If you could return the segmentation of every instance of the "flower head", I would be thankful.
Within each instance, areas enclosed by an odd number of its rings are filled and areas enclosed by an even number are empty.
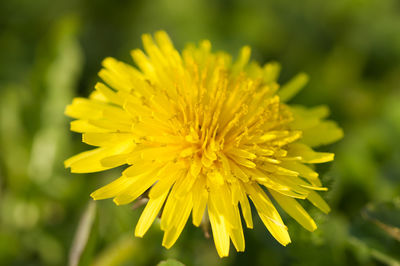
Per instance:
[[[203,222],[210,222],[214,240],[218,253],[222,257],[228,255],[231,239],[237,251],[245,251],[241,214],[248,228],[253,227],[249,197],[262,221],[276,240],[284,246],[291,242],[288,231],[270,198],[306,229],[312,231],[316,229],[316,223],[297,201],[306,199],[324,212],[329,212],[329,207],[317,192],[324,190],[312,164],[333,161],[333,154],[313,151],[312,147],[333,142],[342,137],[342,132],[334,122],[324,120],[329,110],[323,106],[310,109],[299,106],[290,106],[285,103],[308,81],[306,74],[300,74],[280,89],[277,83],[279,68],[278,63],[269,63],[262,67],[250,60],[250,47],[243,47],[236,61],[224,52],[212,53],[210,41],[202,41],[199,46],[190,45],[180,54],[174,47],[167,34],[161,31],[156,33],[154,39],[149,35],[142,35],[145,53],[138,49],[131,52],[137,68],[108,57],[103,62],[104,68],[98,73],[105,83],[97,83],[89,99],[77,98],[66,109],[66,115],[77,119],[71,123],[71,130],[83,134],[83,142],[97,147],[66,160],[65,165],[76,173],[97,172],[123,165],[129,165],[118,179],[90,194],[95,200],[113,198],[117,205],[131,203],[149,189],[149,200],[136,226],[135,235],[142,238],[161,210],[161,228],[164,232],[163,246],[170,248],[177,240],[191,214],[193,225],[198,226]]]

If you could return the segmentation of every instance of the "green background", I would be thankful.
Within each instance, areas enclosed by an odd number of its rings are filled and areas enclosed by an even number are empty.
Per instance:
[[[0,7],[0,265],[156,265],[159,261],[174,258],[188,265],[400,265],[400,0],[340,0],[330,1],[310,0],[230,1],[158,0],[152,1],[2,0]],[[229,258],[219,259],[212,239],[205,239],[202,231],[188,223],[177,243],[168,251],[161,246],[162,234],[157,221],[142,240],[133,236],[134,227],[143,207],[133,210],[132,205],[117,207],[109,200],[90,204],[89,193],[117,177],[121,169],[86,175],[69,173],[63,166],[63,160],[89,147],[81,143],[79,134],[69,132],[69,120],[63,113],[65,106],[77,95],[88,96],[96,82],[102,59],[109,56],[128,62],[130,49],[141,47],[140,34],[154,32],[160,29],[166,30],[180,51],[186,43],[209,39],[215,50],[226,50],[235,56],[242,45],[251,45],[254,59],[262,63],[273,60],[282,63],[281,83],[302,70],[310,75],[310,83],[290,102],[312,106],[327,104],[331,109],[331,118],[337,121],[346,132],[343,140],[322,150],[335,152],[337,160],[318,168],[330,192],[323,193],[333,210],[328,216],[306,205],[319,226],[316,232],[310,233],[284,215],[293,241],[288,247],[279,246],[256,216],[253,230],[245,229],[246,251],[238,254],[232,248]]]

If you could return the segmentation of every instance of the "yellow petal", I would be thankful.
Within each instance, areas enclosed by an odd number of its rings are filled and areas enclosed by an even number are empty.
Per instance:
[[[229,254],[229,248],[230,244],[229,235],[227,228],[227,224],[223,216],[216,210],[214,205],[209,202],[208,207],[208,213],[211,225],[213,236],[214,242],[219,256],[222,257],[227,257]]]
[[[234,208],[232,202],[232,196],[228,184],[219,185],[209,182],[209,206],[211,203],[214,207],[216,212],[220,212],[218,214],[224,216],[228,226],[238,229],[239,225],[235,215]]]
[[[310,231],[314,231],[317,227],[314,221],[299,203],[294,199],[283,195],[272,190],[268,190],[274,198],[283,209],[300,224],[306,229]]]
[[[117,142],[114,146],[108,147],[102,147],[81,153],[70,158],[64,162],[65,167],[71,167],[71,172],[76,173],[85,173],[101,171],[106,170],[112,168],[109,166],[105,166],[100,162],[105,158],[119,154],[123,154],[132,149],[133,145],[134,144],[130,141]]]
[[[197,176],[193,176],[191,171],[189,169],[186,174],[182,174],[184,175],[177,181],[175,185],[177,186],[176,190],[176,195],[174,195],[178,198],[182,198],[183,197],[192,190],[192,188],[197,179]]]
[[[159,177],[158,177],[157,173],[159,170],[157,169],[155,170],[146,172],[133,178],[127,178],[134,180],[129,186],[125,186],[125,189],[118,194],[114,199],[113,201],[118,205],[128,204],[136,199],[141,195],[152,185],[156,182]]]
[[[155,39],[158,45],[163,52],[165,54],[169,55],[171,52],[176,51],[171,40],[168,35],[165,31],[157,31],[155,34]]]
[[[278,95],[280,96],[281,101],[286,102],[288,101],[296,95],[307,83],[309,78],[308,77],[305,73],[300,73],[293,78],[287,83],[278,91]]]
[[[334,159],[334,154],[332,153],[316,152],[306,145],[301,143],[293,143],[289,145],[288,152],[288,156],[299,157],[303,158],[302,159],[301,161],[307,163],[322,163],[326,162],[331,161]]]
[[[110,156],[114,154],[111,148],[106,148],[100,147],[102,148],[98,148],[80,153],[66,160],[64,164],[66,168],[71,168],[71,173],[86,173],[102,171],[112,168],[108,167],[102,165],[100,161],[104,158]]]
[[[272,179],[283,184],[284,184],[292,189],[292,190],[304,195],[308,195],[309,192],[308,189],[323,191],[327,191],[328,190],[326,187],[322,187],[313,185],[298,177],[294,176],[287,176],[283,175],[271,174],[270,177]]]
[[[207,203],[208,199],[208,192],[206,188],[205,178],[201,176],[197,179],[197,180],[193,187],[192,192],[193,190],[193,206],[192,221],[195,226],[199,226],[202,220]]]
[[[232,69],[232,75],[236,75],[240,73],[245,68],[249,61],[251,53],[251,48],[248,46],[244,46],[240,51],[239,57],[238,57],[237,61],[233,64]]]
[[[232,173],[234,176],[234,177],[238,178],[244,182],[248,182],[249,178],[249,177],[244,171],[244,169],[243,169],[234,162],[230,160],[228,160],[229,162],[229,167],[232,171]]]
[[[256,158],[257,156],[254,154],[246,150],[237,148],[233,148],[228,151],[227,152],[235,156],[240,157],[251,160]]]
[[[109,85],[118,91],[118,90],[129,92],[133,89],[140,91],[142,94],[148,88],[143,80],[143,75],[138,70],[131,66],[117,60],[109,57],[104,59],[102,63],[105,68],[99,72],[99,76]]]
[[[249,201],[245,192],[244,186],[240,182],[240,189],[239,200],[243,215],[244,218],[247,226],[249,228],[253,228],[253,223],[252,218],[251,209]]]
[[[278,242],[285,246],[291,242],[290,237],[288,233],[287,228],[284,224],[279,214],[263,190],[256,184],[245,184],[246,190],[254,204],[261,219],[269,231]]]
[[[93,100],[101,102],[108,103],[108,100],[103,94],[98,91],[95,91],[91,92],[88,98],[92,100]]]
[[[102,115],[102,110],[105,106],[103,103],[92,101],[88,99],[82,98],[76,97],[78,98],[74,98],[72,103],[66,107],[65,112],[65,114],[73,118],[82,119],[100,119]]]
[[[124,132],[128,133],[131,132],[132,126],[132,124],[131,123],[116,121],[108,119],[95,120],[89,119],[88,122],[93,125],[97,127],[105,129],[112,132]]]
[[[168,201],[173,201],[174,208],[168,209],[164,209],[162,220],[164,217],[164,213],[170,210],[171,214],[165,214],[171,217],[170,222],[167,227],[164,227],[165,232],[164,235],[162,245],[168,249],[174,244],[180,235],[190,215],[193,205],[192,198],[192,194],[188,193],[185,197],[180,200],[173,199],[170,195]]]
[[[315,206],[325,213],[329,213],[330,212],[330,208],[328,204],[326,202],[317,192],[311,191],[307,197],[308,200]]]
[[[237,251],[244,251],[245,249],[245,241],[243,231],[240,214],[239,211],[237,204],[233,205],[234,213],[234,217],[232,218],[236,220],[237,221],[233,224],[237,224],[237,228],[234,228],[230,226],[228,230],[229,232],[230,237]]]
[[[180,149],[180,147],[174,146],[160,146],[162,147],[146,148],[137,152],[141,154],[139,155],[145,160],[154,160],[159,162],[168,161],[172,161],[178,155],[177,153]]]
[[[119,95],[111,89],[109,88],[104,84],[100,82],[99,82],[95,85],[95,89],[105,97],[109,102],[122,106],[124,102],[124,99]]]
[[[150,199],[151,198],[156,198],[160,196],[166,191],[168,191],[173,184],[174,184],[177,179],[181,178],[185,174],[183,170],[182,170],[180,166],[171,163],[166,167],[165,167],[159,175],[160,175],[160,180],[154,185],[149,194]]]
[[[133,59],[140,69],[145,75],[149,77],[154,81],[158,81],[158,78],[156,74],[155,75],[155,70],[153,65],[146,54],[142,51],[139,49],[135,49],[131,51],[131,55]]]
[[[299,173],[290,169],[276,165],[267,163],[265,163],[258,166],[258,167],[263,170],[270,173],[274,173],[280,175],[294,176],[298,176],[299,174]]]
[[[169,65],[164,55],[160,50],[158,46],[154,43],[152,36],[149,34],[143,34],[142,37],[143,46],[147,54],[150,58],[153,65],[157,70],[159,77],[160,75],[164,75],[166,74],[161,72],[167,71],[170,69],[164,67]]]
[[[263,68],[264,73],[263,74],[264,82],[268,84],[269,83],[276,82],[279,76],[281,68],[281,66],[279,63],[275,62],[271,62],[266,64],[265,65]]]
[[[319,175],[308,166],[305,165],[298,162],[292,161],[286,161],[281,163],[281,166],[288,169],[298,173],[299,175],[308,179],[313,180],[318,179],[318,177]]]
[[[128,163],[128,158],[132,155],[129,153],[125,153],[123,154],[119,154],[106,157],[100,160],[101,165],[105,167],[112,167],[112,168],[120,166]]]
[[[92,133],[111,132],[111,130],[98,127],[88,122],[90,121],[87,120],[75,120],[70,123],[70,130],[75,132],[82,133],[88,132]]]
[[[145,161],[138,159],[132,163],[132,162],[128,160],[129,164],[134,164],[130,166],[123,171],[122,174],[127,177],[134,177],[141,174],[145,172],[147,172],[151,169],[160,168],[161,166],[161,164],[157,164],[150,161]],[[164,166],[166,165],[165,163]]]
[[[93,199],[98,200],[110,198],[114,197],[117,195],[128,186],[132,184],[134,180],[126,178],[127,177],[121,177],[106,185],[100,188],[95,191],[90,195]]]
[[[287,191],[291,190],[292,187],[278,179],[276,176],[262,171],[258,169],[243,169],[250,178],[262,184],[267,187],[271,188],[275,190],[282,190]],[[248,182],[243,182],[246,183]]]
[[[138,222],[135,229],[135,236],[139,237],[143,237],[143,236],[147,231],[150,227],[154,220],[157,216],[161,209],[168,194],[169,190],[165,190],[163,194],[156,198],[150,198],[145,208],[142,213]]]
[[[129,141],[133,143],[133,135],[128,133],[85,133],[83,134],[82,135],[82,141],[90,145],[95,146],[108,146],[115,145],[121,142],[124,142]]]
[[[335,122],[331,121],[324,121],[319,123],[315,126],[310,128],[303,131],[303,135],[302,142],[303,142],[311,147],[315,147],[328,144],[335,142],[343,137],[343,131]]]
[[[308,108],[301,106],[296,106],[290,106],[290,109],[293,114],[294,118],[292,122],[291,121],[291,126],[293,129],[300,130],[304,131],[305,130],[315,126],[319,123],[320,123],[321,119],[326,118],[329,114],[330,112],[328,107],[324,105]]]

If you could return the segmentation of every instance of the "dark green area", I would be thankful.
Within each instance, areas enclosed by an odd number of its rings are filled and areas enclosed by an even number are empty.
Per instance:
[[[188,265],[398,265],[400,261],[400,50],[400,2],[396,0],[346,0],[324,1],[315,0],[231,1],[158,0],[152,1],[60,0],[2,0],[0,7],[0,265],[67,265],[73,253],[83,265],[156,265],[161,261],[167,261],[163,265],[180,265],[171,258]],[[322,149],[337,153],[335,162],[320,167],[324,183],[331,189],[323,195],[334,210],[327,216],[307,205],[319,227],[316,232],[310,233],[285,216],[292,238],[292,244],[282,248],[271,236],[255,215],[255,230],[245,229],[246,253],[237,253],[231,248],[230,258],[219,259],[211,239],[204,238],[202,231],[188,223],[176,245],[168,251],[161,246],[162,234],[157,221],[142,240],[132,235],[142,208],[134,210],[130,206],[116,207],[111,200],[89,205],[89,193],[117,177],[121,169],[86,175],[71,174],[63,168],[63,160],[88,148],[80,142],[80,135],[69,132],[68,120],[62,112],[75,95],[87,96],[93,90],[102,59],[109,56],[128,62],[130,49],[141,47],[140,34],[153,32],[160,29],[167,30],[178,49],[182,49],[186,43],[209,38],[215,50],[226,50],[235,55],[242,45],[252,46],[253,58],[262,63],[272,60],[282,62],[281,83],[302,70],[310,75],[309,85],[290,102],[312,106],[327,104],[331,109],[331,117],[343,127],[346,136],[338,143]]]

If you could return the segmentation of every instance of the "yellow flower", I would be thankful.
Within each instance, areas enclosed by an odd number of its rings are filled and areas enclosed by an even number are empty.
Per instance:
[[[291,242],[288,231],[270,198],[307,230],[314,231],[317,225],[299,203],[299,199],[306,199],[325,213],[329,211],[329,207],[316,191],[325,191],[312,165],[333,160],[334,154],[313,151],[312,147],[330,143],[340,139],[343,133],[334,122],[324,120],[328,115],[328,109],[323,106],[310,109],[299,106],[290,106],[285,103],[300,90],[308,80],[306,74],[299,74],[280,89],[277,80],[280,68],[277,63],[269,63],[262,67],[255,62],[249,62],[250,47],[243,47],[237,59],[232,62],[231,56],[223,52],[212,53],[210,41],[202,41],[198,47],[190,45],[180,54],[174,47],[167,34],[162,31],[155,33],[154,40],[149,34],[142,35],[145,53],[138,49],[131,52],[137,68],[108,57],[103,62],[104,68],[98,74],[105,83],[97,83],[89,99],[76,97],[66,109],[66,114],[78,120],[71,122],[71,131],[82,133],[84,142],[97,148],[77,155],[65,161],[65,166],[75,173],[97,172],[123,165],[128,165],[119,178],[90,194],[95,200],[113,198],[117,205],[130,203],[149,189],[149,200],[136,226],[135,235],[142,238],[162,209],[161,228],[164,232],[163,246],[170,248],[177,240],[191,214],[193,225],[198,226],[203,222],[210,222],[214,240],[219,256],[228,256],[231,239],[237,251],[244,251],[245,245],[241,219],[242,214],[247,227],[253,227],[249,197],[253,203],[262,221],[276,240],[284,246]]]

